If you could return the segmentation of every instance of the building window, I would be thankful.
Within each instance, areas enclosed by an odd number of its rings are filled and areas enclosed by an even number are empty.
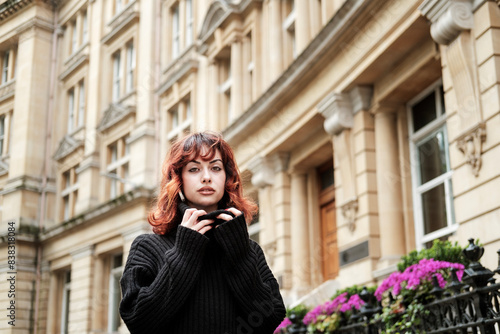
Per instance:
[[[1,82],[2,84],[7,82],[8,80],[9,82],[9,62],[10,50],[8,50],[3,53],[2,62],[1,79]]]
[[[10,140],[10,135],[11,135],[10,131],[12,128],[12,112],[6,112],[8,113],[1,114],[0,117],[0,159],[3,157],[7,156],[9,152]]]
[[[287,53],[292,55],[293,59],[295,59],[297,55],[296,48],[295,26],[296,16],[295,8],[294,4],[295,4],[294,0],[289,0],[285,2],[285,7],[288,14],[283,23],[284,36],[286,36],[285,40],[286,46],[285,44],[285,49]]]
[[[170,142],[172,142],[186,134],[191,131],[191,120],[192,116],[190,95],[189,95],[183,99],[176,105],[169,110],[167,120],[168,124],[167,126],[168,132],[167,137]]]
[[[71,43],[70,54],[73,54],[77,49],[77,29],[76,20],[70,23],[71,31]]]
[[[75,104],[74,102],[75,96],[75,92],[74,88],[71,88],[68,93],[68,117],[67,132],[70,133],[74,130],[74,126],[73,128],[75,118],[74,109]]]
[[[2,157],[4,152],[5,133],[5,123],[6,119],[5,115],[1,115],[0,118],[0,157]]]
[[[186,47],[192,44],[193,42],[193,15],[192,0],[186,0],[185,7],[186,5],[186,19],[185,17],[186,23]]]
[[[79,100],[78,107],[78,118],[77,123],[78,127],[79,127],[83,126],[84,122],[85,112],[85,89],[84,82],[83,80],[79,82],[78,89]]]
[[[87,9],[85,9],[83,13],[82,24],[82,43],[85,44],[88,40],[88,18]]]
[[[417,244],[419,248],[431,244],[432,240],[445,237],[457,229],[454,217],[452,183],[451,184],[452,171],[450,167],[450,163],[443,90],[441,82],[438,82],[409,103],[409,122],[411,147],[413,191]]]
[[[180,29],[179,20],[179,7],[180,6],[176,5],[172,8],[172,57],[174,58],[178,57],[178,56],[180,52]]]
[[[62,173],[62,187],[61,191],[62,203],[61,217],[64,222],[69,219],[75,215],[75,206],[77,202],[78,198],[78,176],[76,171],[79,166],[76,166]]]
[[[71,271],[67,270],[63,275],[63,279],[62,298],[61,302],[60,333],[63,334],[69,334],[69,317],[70,303],[71,281]]]
[[[117,332],[120,325],[119,305],[121,300],[120,280],[122,275],[123,269],[122,265],[123,259],[123,254],[117,254],[111,257],[111,264],[109,280],[109,287],[108,310],[108,333],[113,333]]]
[[[108,145],[108,162],[105,175],[108,177],[108,195],[109,199],[115,198],[130,190],[131,182],[128,180],[129,176],[129,145],[127,142],[128,137],[124,137]]]
[[[131,92],[134,88],[134,74],[136,65],[135,56],[134,46],[133,42],[131,42],[127,44],[127,53],[126,51],[127,56],[126,77],[126,91],[127,93]]]
[[[115,0],[114,5],[114,13],[117,14],[121,12],[124,8],[126,1],[127,0]]]
[[[83,126],[85,117],[85,108],[86,110],[85,101],[85,89],[84,82],[82,79],[77,85],[73,87],[68,90],[68,114],[67,129],[67,133],[71,133],[75,131],[79,128]]]
[[[231,105],[231,89],[232,85],[231,74],[231,62],[230,57],[228,58],[220,59],[219,73],[220,83],[219,81],[220,105],[220,110],[226,110],[225,117],[227,119],[223,119],[223,123],[222,126],[226,126],[233,118],[233,113]]]
[[[113,54],[113,75],[112,96],[113,102],[115,102],[119,100],[121,93],[120,95],[121,77],[121,51],[118,51]]]

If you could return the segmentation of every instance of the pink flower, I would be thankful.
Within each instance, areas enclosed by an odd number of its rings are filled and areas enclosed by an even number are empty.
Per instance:
[[[278,326],[273,333],[273,334],[280,333],[282,329],[283,329],[291,325],[292,323],[289,318],[286,317]]]
[[[402,289],[412,290],[416,290],[423,282],[431,280],[433,275],[436,274],[439,284],[443,289],[446,285],[446,281],[439,271],[452,268],[457,269],[457,276],[460,281],[463,275],[464,265],[457,263],[452,263],[444,261],[437,261],[433,259],[423,259],[417,264],[411,265],[402,272],[395,272],[385,279],[377,289],[375,295],[378,300],[381,300],[384,292],[392,288],[392,294],[395,296],[399,295]]]

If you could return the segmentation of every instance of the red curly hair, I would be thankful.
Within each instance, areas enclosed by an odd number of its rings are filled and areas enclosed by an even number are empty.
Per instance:
[[[218,150],[221,156],[226,175],[225,190],[224,194],[218,205],[219,208],[223,208],[234,207],[239,210],[244,214],[247,221],[251,220],[253,216],[257,211],[257,205],[249,199],[244,197],[242,191],[242,184],[240,174],[235,160],[233,151],[227,142],[225,142],[220,134],[208,132],[201,132],[188,135],[173,144],[162,166],[162,178],[156,205],[150,212],[148,216],[148,221],[153,227],[154,234],[164,234],[170,231],[178,225],[181,219],[177,209],[180,200],[179,193],[182,188],[182,168],[190,161],[198,157],[207,160],[211,160]],[[206,149],[205,155],[201,155],[204,149]]]

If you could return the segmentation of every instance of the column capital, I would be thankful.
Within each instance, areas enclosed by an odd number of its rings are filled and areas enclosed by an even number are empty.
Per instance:
[[[151,226],[146,222],[142,222],[144,223],[139,224],[128,230],[122,233],[122,236],[125,241],[132,241],[138,236],[142,234],[150,233],[151,229]]]
[[[324,128],[331,136],[336,135],[348,128],[352,128],[354,121],[351,100],[349,95],[345,93],[332,92],[325,97],[317,106],[318,111],[325,117]]]
[[[271,156],[270,155],[274,169],[274,173],[279,173],[287,170],[288,168],[290,157],[290,153],[288,152],[278,152]]]
[[[263,188],[267,186],[270,186],[274,184],[274,171],[271,163],[269,158],[267,157],[258,156],[249,162],[248,169],[253,173],[251,180],[252,184],[259,188]]]
[[[389,102],[378,102],[373,104],[370,110],[371,114],[377,115],[375,114],[390,113],[395,113],[400,109],[402,105],[397,103]]]
[[[425,0],[419,7],[420,12],[431,21],[431,37],[438,43],[444,45],[448,45],[459,36],[462,31],[468,30],[473,28],[473,5],[472,0]]]
[[[95,246],[92,244],[93,245],[88,245],[74,251],[70,253],[73,260],[77,260],[83,258],[94,255]]]

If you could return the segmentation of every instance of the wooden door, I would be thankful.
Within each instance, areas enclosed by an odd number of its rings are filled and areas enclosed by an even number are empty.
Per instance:
[[[332,279],[338,276],[339,266],[339,259],[337,239],[336,210],[334,199],[321,207],[321,212],[322,252],[322,269],[324,280]]]

